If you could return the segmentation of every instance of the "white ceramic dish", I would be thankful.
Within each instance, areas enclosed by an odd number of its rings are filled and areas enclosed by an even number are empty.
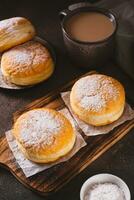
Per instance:
[[[117,185],[121,188],[124,193],[125,197],[125,200],[131,200],[131,196],[130,191],[127,185],[123,180],[116,176],[111,174],[99,174],[95,175],[91,177],[88,179],[87,180],[82,186],[80,193],[80,198],[81,200],[85,200],[85,196],[91,187],[95,184],[109,182]]]

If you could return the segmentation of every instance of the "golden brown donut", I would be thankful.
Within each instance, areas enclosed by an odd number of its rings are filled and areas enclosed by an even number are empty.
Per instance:
[[[30,41],[15,47],[9,50],[2,55],[1,64],[1,69],[2,73],[6,79],[7,79],[12,83],[23,86],[31,85],[36,84],[45,80],[50,77],[53,72],[54,68],[54,64],[48,49],[38,42],[34,41]]]
[[[47,163],[55,161],[61,157],[67,154],[73,147],[75,143],[76,135],[72,126],[69,120],[62,114],[52,109],[44,108],[38,108],[40,109],[35,109],[27,112],[21,115],[17,120],[14,125],[13,129],[13,133],[20,149],[27,158],[32,161],[39,163]]]
[[[2,52],[10,48],[28,41],[29,40],[30,40],[34,37],[35,33],[35,30],[32,24],[26,18],[20,17],[12,17],[14,18],[7,19],[0,21],[0,52]]]
[[[120,82],[108,76],[99,74],[94,74],[96,75],[90,75],[83,78],[82,78],[75,83],[72,89],[70,96],[70,102],[72,109],[77,116],[82,120],[87,123],[96,126],[100,126],[109,124],[113,122],[119,118],[122,114],[124,109],[125,103],[125,92],[123,87]]]

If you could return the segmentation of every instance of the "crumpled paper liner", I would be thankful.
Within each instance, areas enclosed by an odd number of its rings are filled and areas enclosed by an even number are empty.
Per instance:
[[[65,104],[69,109],[72,115],[78,124],[78,125],[87,137],[88,136],[93,136],[97,135],[106,134],[108,133],[116,127],[122,124],[126,121],[130,120],[134,118],[134,110],[126,103],[125,107],[124,112],[120,118],[116,121],[108,125],[98,127],[90,125],[84,122],[77,117],[73,112],[70,105],[70,91],[62,93],[61,92],[61,96]]]
[[[26,87],[20,86],[18,86],[5,79],[6,78],[2,75],[1,68],[0,69],[0,86],[1,88],[10,89],[15,89],[19,90],[20,89],[24,89],[29,87],[31,86],[24,86]]]
[[[25,157],[21,151],[19,149],[15,139],[12,133],[12,130],[10,130],[5,133],[6,135],[7,140],[10,148],[15,158],[17,163],[18,163],[18,168],[20,165],[20,167],[24,173],[26,177],[29,177],[47,169],[57,164],[64,162],[68,160],[76,154],[82,147],[86,146],[86,143],[81,135],[80,135],[75,127],[75,122],[73,118],[71,116],[67,108],[65,108],[59,111],[59,112],[63,113],[70,121],[71,122],[74,129],[75,129],[76,135],[76,141],[74,146],[72,150],[65,156],[61,158],[55,162],[54,162],[50,164],[38,164],[31,161],[25,158]]]

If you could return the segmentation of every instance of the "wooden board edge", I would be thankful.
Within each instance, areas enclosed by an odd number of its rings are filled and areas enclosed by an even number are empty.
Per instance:
[[[76,176],[80,173],[91,164],[98,158],[108,150],[115,144],[119,141],[126,135],[128,134],[130,130],[134,127],[134,119],[125,124],[122,124],[117,131],[117,135],[118,134],[116,138],[112,138],[106,143],[101,146],[97,151],[92,154],[92,158],[90,160],[88,159],[72,171],[72,176],[66,177],[66,179],[64,179],[64,183],[58,185],[58,187],[56,184],[56,188],[53,187],[51,191],[45,192],[39,191],[34,188],[25,182],[16,175],[9,167],[4,165],[4,164],[0,162],[0,165],[5,168],[9,170],[17,179],[20,182],[26,187],[35,192],[43,196],[48,196],[53,194],[59,190],[63,187]],[[5,139],[6,137],[7,136],[3,136],[0,138],[1,140],[0,144],[2,144],[2,138]]]
[[[118,142],[125,136],[129,133],[132,128],[134,128],[134,119],[132,120],[126,125],[125,125],[121,131],[121,133],[117,138],[112,141],[112,139],[107,142],[107,143],[102,145],[95,153],[92,157],[94,157],[91,160],[87,159],[87,162],[83,163],[82,162],[82,166],[79,165],[79,169],[77,168],[75,168],[75,171],[72,171],[72,176],[69,176],[72,178],[66,178],[66,182],[64,178],[64,184],[61,185],[61,184],[56,188],[52,190],[54,190],[53,193],[58,191],[59,190],[63,187],[75,177],[85,169],[102,155]],[[120,130],[124,124],[118,129],[118,132],[120,132]]]

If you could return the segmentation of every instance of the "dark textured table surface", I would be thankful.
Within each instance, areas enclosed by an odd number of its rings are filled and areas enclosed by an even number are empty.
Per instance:
[[[54,75],[47,81],[33,88],[27,90],[19,91],[13,91],[0,89],[0,134],[2,135],[7,129],[11,128],[12,120],[12,113],[21,108],[28,103],[46,94],[50,91],[66,83],[75,77],[85,72],[76,68],[74,65],[70,63],[65,51],[60,26],[60,22],[58,16],[58,12],[66,7],[70,4],[79,1],[73,0],[43,0],[35,0],[31,1],[27,0],[19,1],[10,1],[4,0],[0,2],[0,20],[11,17],[16,16],[24,16],[30,19],[36,27],[39,35],[45,38],[52,43],[55,49],[57,56],[57,60],[56,69]],[[132,199],[134,199],[134,136],[134,129],[128,135],[102,156],[83,172],[68,184],[60,191],[54,195],[49,197],[42,197],[32,192],[19,183],[6,169],[0,168],[0,200],[16,200],[14,199],[23,200],[39,200],[43,199],[60,200],[62,199],[77,200],[79,199],[79,191],[83,182],[92,175],[105,172],[112,173],[122,178],[126,181],[130,188],[132,196]],[[114,77],[120,80],[124,84],[127,94],[132,102],[134,102],[134,94],[133,87],[134,83],[120,68],[115,65],[106,64],[108,65],[102,67],[98,70],[106,74],[112,75]]]

